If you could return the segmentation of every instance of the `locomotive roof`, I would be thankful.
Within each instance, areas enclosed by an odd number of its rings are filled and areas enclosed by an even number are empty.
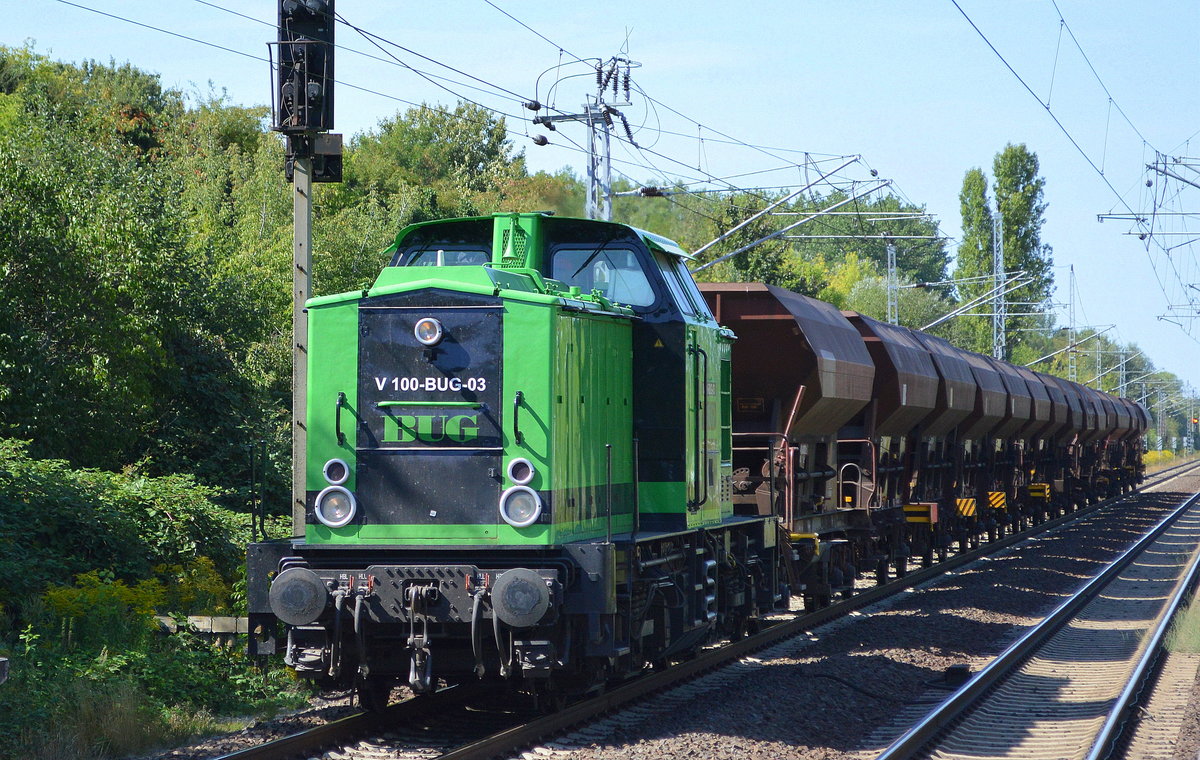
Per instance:
[[[585,219],[577,217],[559,217],[547,212],[528,212],[528,214],[542,216],[552,223],[559,221],[581,222],[604,226],[613,225],[630,229],[650,247],[671,255],[690,260],[695,259],[675,241],[664,236],[633,226],[609,221]],[[389,250],[393,248],[414,231],[433,226],[474,221],[489,221],[513,216],[513,212],[498,212],[488,215],[448,218],[412,223],[401,229],[397,234]]]

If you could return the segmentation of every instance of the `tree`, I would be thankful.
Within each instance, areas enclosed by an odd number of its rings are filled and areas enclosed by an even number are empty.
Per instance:
[[[987,176],[978,167],[967,170],[959,196],[962,233],[953,278],[961,282],[956,286],[962,304],[988,291],[992,286],[991,280],[978,278],[990,275],[993,270],[994,240],[994,224],[989,202]],[[961,333],[966,348],[991,354],[990,321],[981,317],[964,316],[957,318],[961,323]]]
[[[1014,145],[1010,143],[996,156],[993,164],[994,190],[1002,220],[1004,263],[1007,271],[1021,270],[1034,279],[1032,284],[1014,293],[1011,299],[1032,302],[1046,301],[1053,293],[1052,250],[1050,246],[1041,242],[1040,234],[1047,206],[1044,201],[1044,179],[1039,176],[1039,162],[1036,154],[1030,151],[1024,144]]]
[[[495,190],[514,178],[525,176],[524,154],[515,153],[503,119],[473,104],[459,103],[452,111],[427,105],[409,109],[404,115],[381,122],[378,132],[359,136],[347,149],[347,187],[352,190],[365,186],[375,186],[388,195],[404,192],[405,186],[427,189],[432,195],[437,213],[443,216],[478,213],[475,195]]]
[[[1023,144],[1015,145],[1009,143],[995,158],[993,164],[993,191],[1002,220],[1001,232],[1005,272],[1021,271],[1033,279],[1031,283],[1006,295],[1007,301],[1037,304],[1047,301],[1053,290],[1051,247],[1041,242],[1040,234],[1046,208],[1043,198],[1044,180],[1039,175],[1038,157]],[[987,191],[987,178],[980,168],[971,168],[965,175],[960,196],[963,237],[959,247],[954,277],[958,280],[978,278],[959,285],[960,302],[965,302],[991,290],[995,284],[988,276],[993,273],[994,221]],[[991,318],[964,317],[967,348],[991,354]],[[1006,356],[1018,341],[1015,328],[1029,325],[1018,317],[1009,317],[1006,323]],[[990,300],[979,311],[990,311]]]

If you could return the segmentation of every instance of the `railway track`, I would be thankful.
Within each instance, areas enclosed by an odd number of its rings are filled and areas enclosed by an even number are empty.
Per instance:
[[[909,758],[1038,758],[1099,760],[1111,755],[1128,725],[1130,710],[1150,673],[1171,622],[1195,584],[1200,567],[1200,496],[1192,496],[1137,543],[883,752],[878,760]]]
[[[672,699],[689,700],[696,693],[720,688],[725,679],[738,677],[792,645],[787,641],[895,594],[914,587],[1105,506],[1108,502],[1066,515],[953,556],[929,569],[910,565],[908,574],[887,584],[863,590],[852,597],[815,612],[788,617],[760,633],[704,653],[694,659],[610,690],[596,698],[570,706],[551,715],[538,716],[517,697],[497,701],[497,683],[470,684],[394,705],[380,716],[359,715],[247,750],[223,756],[221,760],[276,760],[293,757],[312,757],[331,747],[330,758],[439,758],[443,760],[469,760],[518,755],[526,748],[537,747],[543,752],[570,749],[610,730],[603,716],[654,694],[667,705],[648,708],[651,712],[668,708]],[[1187,468],[1178,468],[1159,475],[1164,480]],[[505,703],[504,710],[495,708],[498,701]]]

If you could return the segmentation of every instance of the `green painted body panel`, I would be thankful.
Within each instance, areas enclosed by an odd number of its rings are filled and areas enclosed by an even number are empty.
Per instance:
[[[321,357],[319,370],[310,362],[308,369],[308,382],[306,490],[319,491],[328,485],[323,476],[324,463],[338,457],[348,463],[350,474],[344,486],[353,491],[355,485],[356,454],[355,449],[355,412],[358,408],[357,396],[358,336],[358,319],[357,300],[333,300],[321,305],[309,307],[309,355]],[[335,428],[338,392],[346,394],[346,401],[342,413],[342,424],[346,442],[339,445]]]
[[[638,496],[639,510],[642,515],[661,514],[674,514],[679,512],[687,499],[686,483],[680,482],[653,482],[641,481],[639,485],[639,492]]]
[[[309,543],[330,544],[372,544],[472,545],[489,544],[522,545],[544,545],[548,543],[549,525],[538,525],[518,529],[502,523],[498,525],[349,525],[338,529],[314,524],[306,525],[306,539]]]
[[[549,431],[552,420],[548,402],[551,386],[550,353],[552,345],[552,326],[557,306],[507,300],[504,311],[504,371],[501,398],[504,406],[502,470],[505,474],[503,488],[514,485],[507,476],[509,463],[516,458],[525,458],[534,465],[535,473],[529,486],[540,493],[553,489],[554,466],[549,444]],[[554,543],[557,517],[552,507],[555,520],[550,525],[536,524],[523,528],[513,528],[501,521],[502,526],[514,532],[520,543]],[[515,400],[518,390],[524,398],[516,418],[522,442],[517,444],[513,417]]]
[[[685,382],[687,397],[686,443],[687,501],[693,507],[687,511],[687,526],[691,528],[714,525],[733,514],[732,495],[732,449],[728,442],[731,431],[730,417],[727,411],[730,401],[726,365],[729,354],[729,340],[713,322],[689,319],[686,328],[688,351]]]
[[[557,319],[555,347],[551,355],[555,360],[552,437],[554,456],[556,526],[562,541],[596,538],[607,533],[611,498],[612,531],[629,530],[632,524],[633,465],[632,378],[632,329],[629,321],[563,311]],[[609,490],[609,463],[611,458],[611,496]]]

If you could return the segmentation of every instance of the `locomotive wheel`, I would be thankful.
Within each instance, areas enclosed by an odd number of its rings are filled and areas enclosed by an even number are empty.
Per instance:
[[[889,570],[887,558],[878,560],[876,567],[876,571],[875,572],[877,585],[885,585],[889,580]]]

